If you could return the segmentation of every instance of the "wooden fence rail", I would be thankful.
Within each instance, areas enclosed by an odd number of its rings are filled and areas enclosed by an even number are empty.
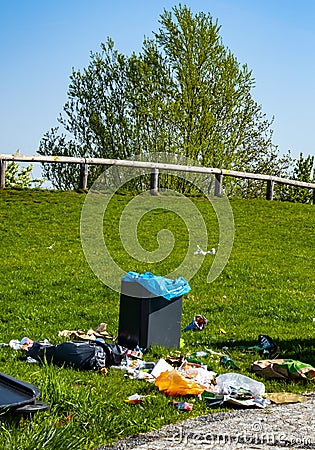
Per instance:
[[[5,177],[7,161],[25,162],[34,163],[57,163],[80,164],[80,173],[79,188],[83,189],[87,189],[88,169],[89,165],[97,165],[133,167],[142,168],[151,168],[151,194],[155,196],[158,192],[158,178],[160,170],[176,171],[198,173],[211,174],[215,174],[215,185],[214,192],[215,196],[220,196],[222,192],[222,182],[224,176],[229,176],[237,178],[261,181],[267,182],[267,186],[266,197],[268,201],[273,199],[275,183],[289,185],[313,190],[313,204],[315,204],[315,183],[308,183],[275,176],[244,172],[222,169],[197,166],[182,165],[152,162],[98,158],[71,157],[59,156],[43,156],[31,155],[9,154],[0,154],[0,189],[5,189]]]

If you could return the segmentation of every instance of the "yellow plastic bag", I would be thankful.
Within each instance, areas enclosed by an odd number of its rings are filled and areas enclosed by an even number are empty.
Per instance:
[[[205,389],[194,381],[188,380],[175,369],[171,371],[162,372],[155,380],[155,384],[159,389],[160,391],[170,396],[185,395],[197,395],[203,393]]]

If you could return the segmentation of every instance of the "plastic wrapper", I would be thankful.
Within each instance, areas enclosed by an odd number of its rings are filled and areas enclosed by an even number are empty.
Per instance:
[[[200,331],[204,329],[208,323],[208,321],[205,316],[201,315],[195,315],[193,319],[183,330],[185,333],[185,331],[194,330]]]
[[[194,381],[188,380],[181,374],[176,370],[171,371],[163,372],[159,375],[155,381],[155,385],[159,388],[160,391],[170,396],[185,395],[198,395],[204,393],[204,388]]]
[[[175,401],[171,403],[173,404],[171,405],[175,406],[178,410],[185,411],[191,411],[193,409],[193,405],[192,403],[184,402],[177,402]]]
[[[281,392],[279,393],[266,393],[263,397],[268,399],[272,402],[277,404],[292,403],[299,403],[306,402],[307,400],[306,396],[298,394],[285,392]]]
[[[236,364],[234,360],[233,360],[229,357],[226,355],[225,355],[220,358],[220,364],[223,366],[227,368],[233,369],[240,370],[240,367]]]
[[[227,373],[219,375],[216,379],[216,389],[218,393],[228,395],[238,392],[242,391],[243,393],[247,392],[253,396],[262,396],[265,392],[265,386],[264,384],[249,377],[236,373]]]
[[[251,366],[251,370],[258,375],[262,376],[266,378],[274,378],[294,380],[296,381],[300,380],[315,379],[315,368],[309,364],[295,360],[291,359],[273,359],[271,360],[265,360],[255,361]]]

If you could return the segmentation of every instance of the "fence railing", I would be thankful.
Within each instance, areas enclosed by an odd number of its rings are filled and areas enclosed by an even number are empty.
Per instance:
[[[87,189],[88,171],[89,165],[97,165],[133,167],[142,168],[151,168],[151,194],[155,196],[158,192],[158,181],[159,171],[162,170],[198,173],[211,174],[215,174],[215,180],[214,195],[219,197],[222,193],[222,181],[224,176],[232,177],[251,180],[264,181],[267,183],[266,196],[266,200],[272,200],[274,195],[274,187],[275,183],[289,185],[312,190],[313,194],[313,204],[315,204],[315,183],[303,182],[275,176],[229,170],[199,166],[182,165],[142,161],[95,158],[54,156],[21,155],[19,154],[0,154],[0,189],[5,189],[6,166],[8,161],[36,163],[49,163],[56,164],[61,163],[76,164],[80,164],[80,170],[79,189]]]

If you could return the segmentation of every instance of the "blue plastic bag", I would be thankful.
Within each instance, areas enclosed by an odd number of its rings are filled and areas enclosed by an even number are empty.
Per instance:
[[[156,276],[150,272],[146,272],[142,274],[134,272],[128,272],[122,279],[123,281],[128,282],[136,282],[143,286],[147,290],[153,294],[157,297],[161,296],[169,300],[183,295],[188,293],[191,289],[187,281],[182,277],[178,277],[177,279],[173,280],[160,276]]]

